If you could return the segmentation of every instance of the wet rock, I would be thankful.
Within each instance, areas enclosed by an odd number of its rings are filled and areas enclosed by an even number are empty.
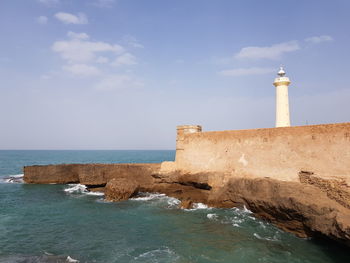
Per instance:
[[[111,201],[120,201],[127,200],[131,197],[137,194],[138,190],[139,190],[139,186],[137,182],[131,178],[114,178],[107,183],[105,191],[105,196],[106,200]]]
[[[190,200],[182,200],[180,206],[181,209],[192,209],[193,207],[193,202]]]
[[[326,236],[350,246],[350,210],[345,207],[334,200],[330,199],[325,192],[316,187],[295,182],[281,181],[267,178],[261,179],[257,179],[235,178],[230,180],[228,184],[210,197],[209,203],[214,206],[225,207],[241,207],[245,206],[251,210],[255,215],[261,218],[266,219],[282,229],[286,231],[291,232],[300,237]]]

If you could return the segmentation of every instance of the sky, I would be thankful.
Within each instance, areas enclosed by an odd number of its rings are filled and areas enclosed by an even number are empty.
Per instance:
[[[176,125],[202,125],[204,131],[264,128],[275,127],[275,88],[272,84],[280,65],[284,66],[291,83],[289,90],[291,125],[298,125],[346,122],[350,121],[350,89],[347,78],[350,74],[350,15],[350,1],[346,0],[277,0],[92,0],[0,0],[0,149],[175,149]]]

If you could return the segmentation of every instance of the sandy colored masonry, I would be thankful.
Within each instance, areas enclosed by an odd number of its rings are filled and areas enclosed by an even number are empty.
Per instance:
[[[182,129],[178,133],[177,142],[176,159],[174,163],[163,163],[162,170],[168,170],[174,169],[185,173],[213,172],[219,174],[211,179],[210,185],[219,187],[225,184],[232,177],[255,178],[270,178],[279,180],[300,182],[298,174],[302,171],[311,172],[322,178],[329,179],[338,179],[350,184],[350,123],[334,124],[261,129],[245,130],[232,130],[226,131],[202,132],[199,127],[197,132],[192,130],[194,126],[190,126],[192,132],[186,132],[186,126],[178,126]]]

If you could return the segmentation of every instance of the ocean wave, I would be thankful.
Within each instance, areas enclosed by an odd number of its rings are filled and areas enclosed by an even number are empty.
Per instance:
[[[15,175],[11,175],[0,178],[0,183],[24,183],[23,176],[24,178],[24,174],[19,174]]]
[[[198,206],[202,209],[206,209],[215,211],[215,213],[208,213],[207,212],[206,217],[210,220],[216,221],[223,224],[228,224],[233,226],[234,227],[246,227],[244,226],[248,224],[251,225],[258,227],[263,230],[265,226],[263,222],[258,221],[253,215],[252,217],[252,212],[245,207],[243,208],[233,208],[225,210],[220,210],[208,207],[204,205],[200,205]]]
[[[162,198],[167,197],[165,194],[155,193],[139,193],[138,196],[134,197],[135,198],[130,198],[130,200],[141,201],[148,201]]]
[[[69,193],[86,193],[87,191],[87,187],[85,185],[79,184],[68,184],[69,187],[63,190],[66,192]]]
[[[87,191],[87,193],[85,193],[86,195],[97,196],[103,196],[106,195],[102,192],[94,191],[95,192],[91,191]]]
[[[188,209],[184,209],[182,210],[189,211],[204,210],[211,210],[212,208],[213,207],[208,207],[208,206],[202,203],[193,203],[193,204],[192,208]]]
[[[150,193],[140,192],[136,197],[128,199],[134,201],[147,201],[160,202],[164,202],[167,204],[167,208],[171,208],[178,207],[180,203],[180,200],[176,199],[177,198],[170,197],[164,194],[158,193]]]
[[[161,248],[148,251],[143,253],[136,257],[134,257],[134,260],[137,262],[167,262],[167,259],[172,261],[173,262],[179,258],[179,257],[174,251],[167,247],[163,247],[165,248]]]
[[[218,219],[218,215],[214,213],[209,213],[208,215],[207,213],[207,218],[213,220],[217,220]]]
[[[96,192],[88,191],[87,186],[82,184],[68,184],[68,188],[66,188],[63,190],[67,193],[72,194],[82,194],[94,196],[102,196],[105,194],[102,192]]]
[[[258,234],[259,233],[254,233],[253,236],[257,238],[257,239],[269,241],[280,241],[280,240],[277,235],[277,233],[272,237],[263,237]]]

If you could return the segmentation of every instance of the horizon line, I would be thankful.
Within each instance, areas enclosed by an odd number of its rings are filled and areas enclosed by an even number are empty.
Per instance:
[[[174,151],[177,149],[0,149],[0,151]]]

